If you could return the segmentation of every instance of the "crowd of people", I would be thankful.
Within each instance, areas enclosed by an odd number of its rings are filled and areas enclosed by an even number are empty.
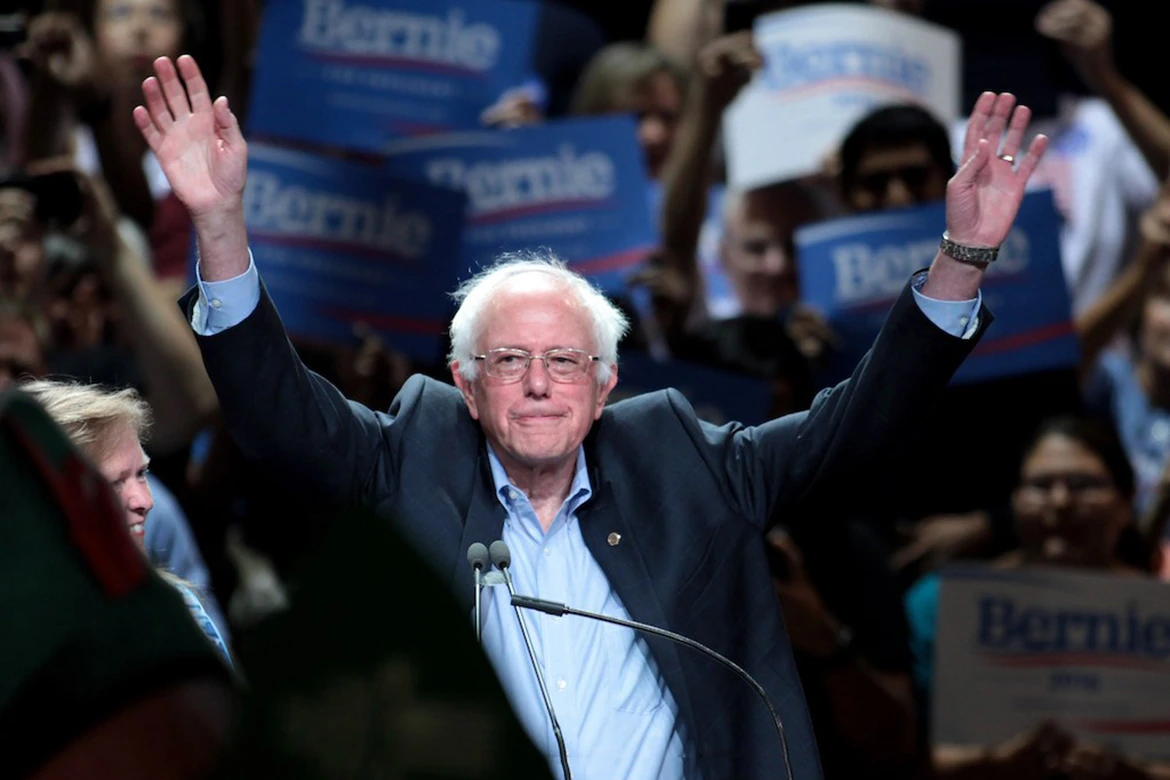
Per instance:
[[[564,755],[578,777],[1015,778],[1165,778],[1170,772],[1049,724],[981,750],[937,743],[931,732],[941,569],[958,560],[1163,580],[1170,513],[1170,118],[1114,65],[1111,14],[1093,0],[1050,0],[1035,18],[1036,30],[1059,45],[1092,94],[1062,95],[1055,116],[1033,116],[1009,94],[985,93],[953,127],[915,103],[881,105],[860,118],[813,175],[743,190],[728,184],[720,134],[725,113],[763,63],[750,30],[726,31],[719,3],[658,0],[643,38],[611,41],[581,12],[542,10],[537,73],[484,108],[481,125],[500,133],[569,116],[633,114],[660,242],[623,295],[603,295],[554,259],[531,254],[482,271],[453,292],[448,361],[423,365],[359,323],[345,347],[289,337],[251,259],[241,201],[246,175],[246,105],[262,3],[222,2],[212,16],[195,0],[94,0],[83,13],[35,8],[17,18],[24,39],[0,53],[0,386],[29,393],[109,484],[129,532],[230,671],[245,676],[249,642],[263,643],[265,622],[294,606],[338,506],[363,505],[388,521],[460,598],[472,593],[467,544],[507,541],[517,590],[602,613],[666,626],[718,649],[760,679],[786,724],[783,747],[741,683],[719,676],[705,660],[606,626],[529,615],[567,743],[560,749],[511,608],[497,597],[485,606],[483,650],[526,734],[558,777]],[[948,238],[931,268],[909,280],[876,344],[846,383],[830,388],[826,369],[843,343],[823,315],[802,299],[795,233],[813,222],[945,201]],[[1050,187],[1061,215],[1060,249],[1080,364],[956,386],[947,381],[993,320],[979,296],[989,248],[1002,244],[1025,192]],[[608,404],[626,354],[746,375],[769,386],[770,421],[754,428],[707,425],[678,393]],[[873,2],[914,16],[921,3]]]

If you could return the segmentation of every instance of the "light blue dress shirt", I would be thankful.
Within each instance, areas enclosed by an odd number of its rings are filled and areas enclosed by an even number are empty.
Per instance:
[[[558,617],[526,611],[524,615],[566,743],[571,771],[577,780],[672,780],[695,776],[694,755],[684,750],[685,737],[676,725],[677,706],[644,640],[628,629],[572,616]],[[544,532],[527,497],[512,485],[490,446],[489,457],[497,497],[508,512],[502,536],[511,553],[513,582],[518,593],[569,604],[577,608],[628,619],[629,614],[586,547],[575,512],[592,495],[583,449],[578,451],[575,475],[567,497],[548,531]],[[516,617],[503,585],[486,588],[483,604],[483,646],[516,713],[536,745],[548,756],[554,775],[561,778],[558,750]],[[251,313],[259,301],[259,277],[251,260],[246,272],[232,279],[209,283],[199,281],[199,295],[192,312],[192,327],[202,335],[211,335],[236,325]],[[934,300],[921,294],[925,272],[912,279],[913,296],[923,312],[937,327],[954,336],[969,338],[977,331],[980,299],[956,302]]]

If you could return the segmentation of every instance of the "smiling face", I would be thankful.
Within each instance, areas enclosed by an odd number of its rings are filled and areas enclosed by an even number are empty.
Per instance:
[[[533,359],[526,374],[518,381],[507,383],[486,375],[482,365],[476,379],[470,382],[461,376],[458,361],[452,364],[454,380],[463,395],[471,416],[478,421],[506,471],[556,468],[571,464],[594,421],[598,418],[617,379],[616,365],[606,381],[598,385],[595,365],[581,379],[571,382],[552,381],[542,361]],[[560,282],[544,273],[527,273],[509,279],[508,286],[496,293],[483,315],[476,344],[477,355],[501,348],[523,349],[532,354],[542,354],[552,349],[579,349],[596,356],[598,347],[587,313]]]
[[[97,463],[100,472],[110,484],[117,498],[118,505],[122,510],[131,536],[140,546],[144,544],[145,523],[147,515],[153,507],[152,493],[146,478],[149,460],[142,448],[137,432],[130,426],[123,426],[112,439],[112,443]]]
[[[1054,433],[1043,437],[1028,455],[1023,464],[1020,482],[1013,495],[1013,507],[1022,550],[1027,560],[1058,565],[1104,568],[1114,560],[1119,536],[1132,518],[1129,503],[1116,486],[1104,460],[1082,442],[1065,435]]]

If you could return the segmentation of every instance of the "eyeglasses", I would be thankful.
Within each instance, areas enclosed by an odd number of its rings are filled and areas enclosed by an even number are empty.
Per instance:
[[[1027,500],[1038,501],[1048,499],[1057,483],[1063,485],[1070,497],[1084,501],[1100,500],[1110,495],[1115,488],[1114,483],[1106,477],[1086,474],[1069,474],[1065,475],[1045,475],[1023,480],[1020,485],[1021,496]]]
[[[504,348],[490,350],[484,354],[473,356],[475,360],[483,362],[488,376],[503,382],[516,382],[525,376],[533,359],[541,360],[550,378],[559,382],[571,382],[579,380],[587,375],[591,365],[601,358],[577,349],[560,349],[550,350],[541,355],[534,355],[525,350]]]
[[[894,170],[873,172],[859,175],[856,179],[858,186],[870,193],[879,196],[884,195],[888,190],[890,183],[895,179],[899,180],[916,195],[920,194],[929,178],[932,170],[930,166],[922,164],[904,166]]]

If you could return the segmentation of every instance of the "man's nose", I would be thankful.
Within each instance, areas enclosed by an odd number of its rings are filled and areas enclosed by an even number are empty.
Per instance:
[[[548,395],[550,380],[544,360],[539,357],[533,357],[529,364],[528,370],[524,378],[526,394],[533,396],[542,397]]]

